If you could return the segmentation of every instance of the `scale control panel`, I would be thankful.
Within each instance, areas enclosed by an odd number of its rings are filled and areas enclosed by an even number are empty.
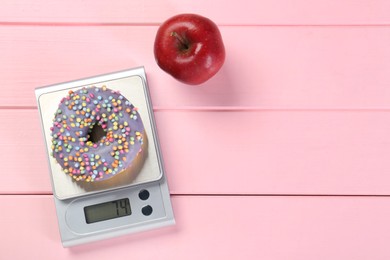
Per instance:
[[[132,233],[151,229],[162,226],[175,224],[170,204],[166,199],[167,194],[169,196],[168,190],[164,188],[164,183],[156,182],[143,185],[129,187],[104,193],[104,196],[97,194],[70,200],[71,201],[55,199],[61,235],[64,247],[72,246],[78,244],[114,237],[123,234]]]

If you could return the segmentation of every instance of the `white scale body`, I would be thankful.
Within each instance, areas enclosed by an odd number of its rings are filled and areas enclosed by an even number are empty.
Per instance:
[[[54,85],[45,87],[37,88],[35,92],[38,105],[48,158],[54,198],[62,243],[64,247],[68,247],[131,233],[153,229],[175,224],[175,222],[159,144],[156,130],[152,106],[144,68],[140,67],[133,69]],[[50,130],[55,112],[62,98],[66,96],[69,90],[76,90],[83,87],[94,86],[98,87],[104,85],[111,89],[118,91],[139,109],[138,111],[142,119],[148,139],[148,150],[146,159],[139,173],[135,178],[110,186],[95,188],[86,188],[79,185],[63,172],[60,166],[50,154],[51,141]]]

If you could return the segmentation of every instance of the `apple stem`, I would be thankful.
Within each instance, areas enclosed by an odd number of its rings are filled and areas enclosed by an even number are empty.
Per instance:
[[[180,35],[174,31],[169,34],[174,37],[179,41],[181,49],[183,50],[187,50],[189,47],[188,41],[187,41]]]

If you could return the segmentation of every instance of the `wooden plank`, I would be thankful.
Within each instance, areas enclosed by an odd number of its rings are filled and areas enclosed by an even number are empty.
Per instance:
[[[390,111],[384,111],[202,111],[163,111],[157,110],[156,117],[170,187],[173,194],[367,194],[390,195],[389,180],[390,165],[388,161],[390,153]],[[0,188],[0,193],[50,193],[47,161],[36,110],[11,110],[1,109],[0,114],[0,121],[3,122],[0,132],[0,161],[2,166]]]
[[[35,87],[96,75],[138,66],[145,65],[155,106],[167,108],[208,106],[309,109],[360,108],[377,109],[390,108],[390,27],[274,27],[270,28],[258,27],[223,27],[222,32],[226,43],[227,59],[223,68],[214,78],[200,87],[188,86],[181,84],[159,69],[154,60],[153,51],[154,36],[157,28],[153,26],[109,27],[25,27],[0,27],[0,56],[4,62],[0,63],[2,93],[0,97],[0,105],[5,106],[36,106],[33,92]]]
[[[5,237],[0,244],[0,258],[5,259],[57,259],[61,260],[82,258],[97,259],[121,258],[130,256],[135,259],[271,259],[275,260],[288,259],[295,260],[324,259],[387,260],[390,254],[388,243],[390,236],[390,226],[388,222],[390,215],[389,197],[209,197],[174,196],[172,199],[176,217],[176,226],[134,235],[130,235],[64,250],[61,245],[52,197],[46,196],[0,196],[0,204],[1,216],[0,227]],[[23,244],[23,250],[19,249]]]
[[[294,1],[282,0],[264,0],[260,1],[252,0],[243,2],[218,0],[210,2],[206,0],[192,1],[173,0],[165,1],[140,0],[130,1],[122,0],[110,1],[106,0],[94,1],[90,0],[79,2],[69,2],[53,1],[49,2],[41,0],[35,1],[21,1],[3,0],[0,12],[1,22],[70,23],[134,23],[151,24],[160,23],[169,17],[179,13],[198,13],[211,18],[220,24],[272,25],[279,24],[390,24],[390,18],[390,4],[387,0],[359,1],[351,0],[337,1],[315,0],[311,1],[299,0]]]

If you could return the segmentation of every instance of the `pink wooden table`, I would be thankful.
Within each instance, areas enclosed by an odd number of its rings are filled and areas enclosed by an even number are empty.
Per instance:
[[[390,258],[390,0],[355,1],[303,0],[218,1],[148,0],[27,1],[2,0],[0,6],[0,166],[0,259],[181,259],[332,259],[377,260]],[[141,66],[146,67],[177,222],[176,226],[68,249],[61,246],[34,92],[35,87]],[[202,86],[194,87],[182,85],[160,70],[155,63],[152,50],[154,38],[158,25],[170,16],[184,12],[198,13],[214,20],[220,27],[227,50],[227,61],[219,74]]]

